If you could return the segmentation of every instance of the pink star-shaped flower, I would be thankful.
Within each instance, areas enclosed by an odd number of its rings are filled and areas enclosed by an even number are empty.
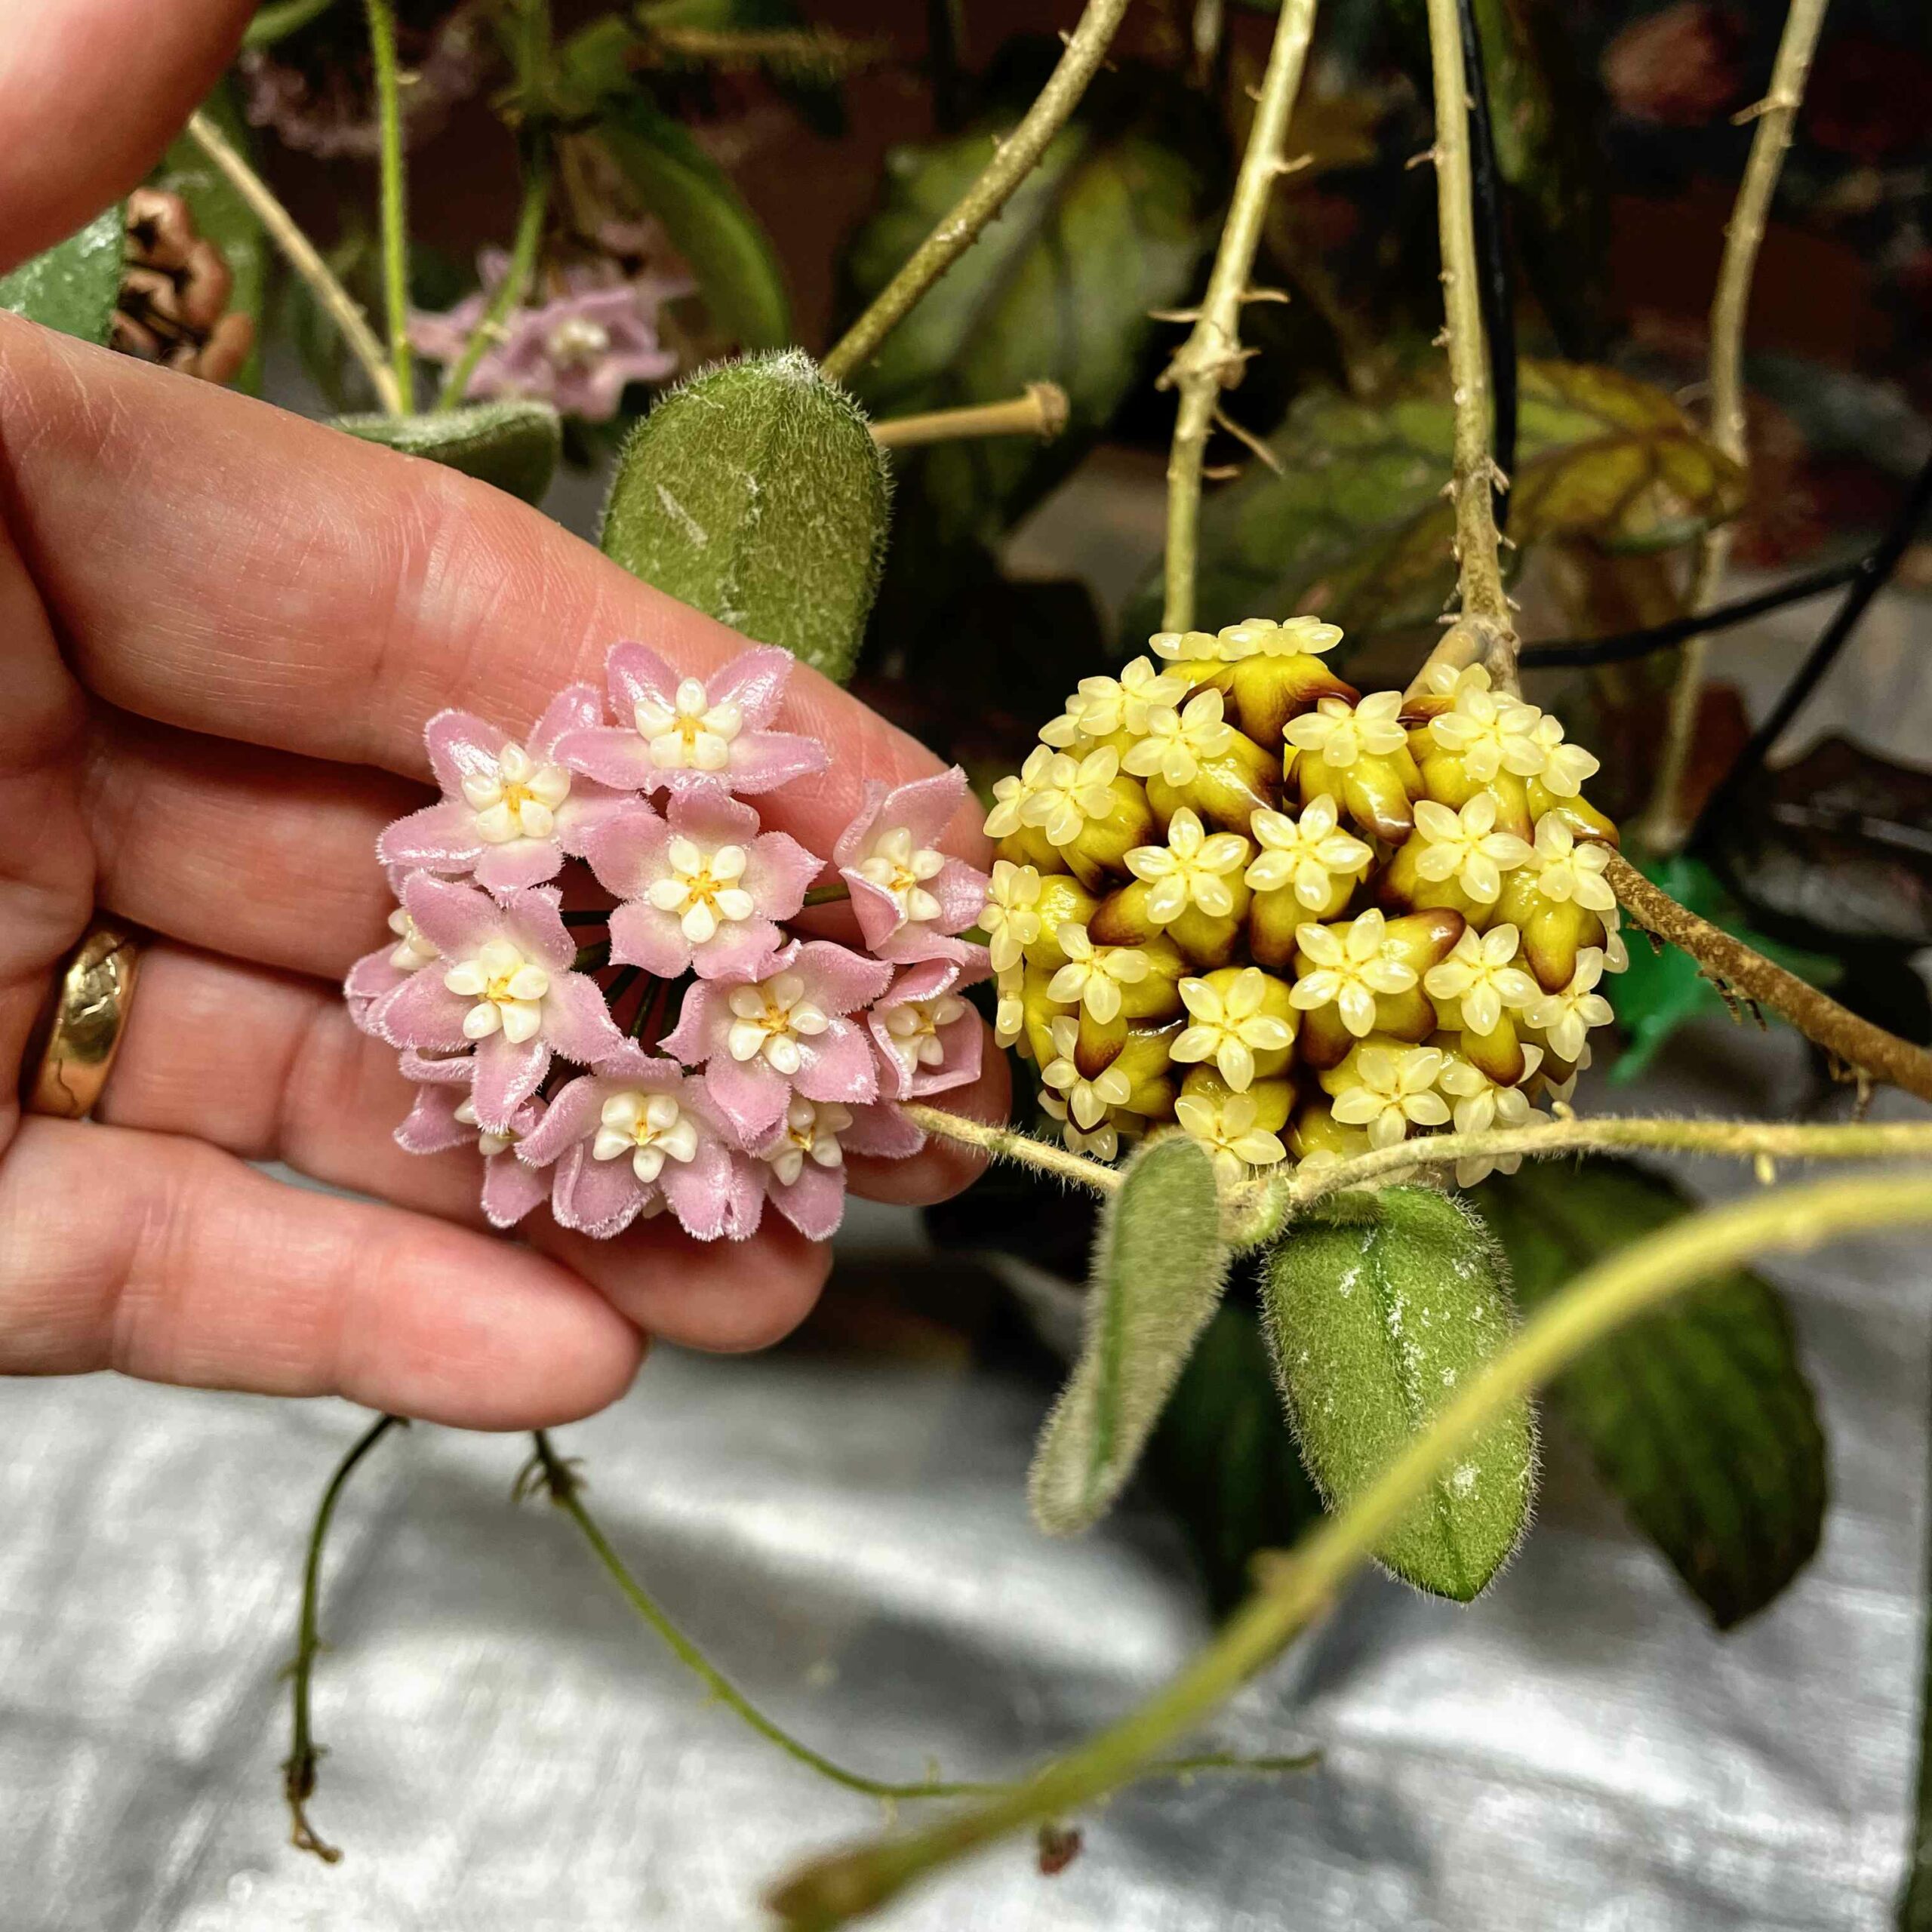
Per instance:
[[[829,1239],[842,1220],[848,1177],[844,1159],[848,1152],[900,1158],[918,1150],[925,1137],[892,1107],[876,1105],[849,1107],[835,1102],[814,1102],[794,1094],[776,1128],[758,1146],[752,1164],[766,1198],[808,1239]]]
[[[561,1226],[607,1238],[669,1206],[687,1231],[700,1239],[742,1238],[755,1229],[763,1204],[756,1176],[706,1100],[702,1084],[669,1060],[650,1056],[632,1041],[623,1041],[586,1075],[571,1081],[557,1093],[539,1125],[516,1148],[517,1158],[534,1166],[555,1164],[552,1210]]]
[[[469,875],[499,897],[553,878],[568,854],[581,856],[586,834],[622,803],[622,793],[574,771],[558,757],[558,740],[574,731],[602,722],[603,706],[594,686],[579,683],[555,698],[522,743],[466,712],[446,709],[430,718],[424,735],[443,798],[391,824],[379,839],[378,854],[386,864],[450,875]]]
[[[952,937],[975,924],[985,906],[989,881],[986,874],[938,849],[938,841],[968,792],[965,774],[958,768],[888,790],[878,780],[869,786],[861,811],[840,836],[832,856],[850,891],[854,909],[868,947],[878,956],[900,963],[943,958],[967,967],[978,949]]]
[[[905,1100],[970,1084],[981,1071],[983,1030],[978,1015],[959,993],[964,986],[985,977],[986,968],[966,971],[950,960],[932,958],[902,968],[888,991],[875,1003],[868,1016],[881,1069],[881,1091],[888,1098]]]
[[[781,1125],[794,1094],[808,1102],[857,1106],[875,1098],[878,1084],[869,1041],[863,1026],[847,1017],[886,991],[891,968],[829,941],[793,942],[757,966],[755,976],[734,982],[716,979],[699,981],[686,995],[677,1027],[660,1044],[687,1066],[704,1066],[709,1095],[748,1148],[756,1146]]]
[[[667,979],[692,968],[703,978],[749,979],[761,961],[783,943],[777,921],[795,915],[821,862],[784,833],[761,832],[758,811],[710,786],[671,797],[666,818],[638,802],[600,825],[588,840],[587,858],[599,881],[624,902],[611,915],[611,958]]]
[[[383,1038],[397,1047],[440,1055],[475,1045],[472,1102],[480,1125],[495,1134],[512,1134],[518,1109],[538,1092],[555,1054],[586,1065],[598,1061],[623,1043],[596,982],[573,969],[577,949],[558,913],[555,891],[540,888],[512,893],[500,902],[476,888],[417,872],[403,882],[403,908],[438,957],[380,999],[369,1016]]]
[[[629,790],[668,790],[675,795],[717,784],[745,796],[761,793],[826,767],[826,747],[811,737],[771,730],[795,661],[786,651],[761,645],[746,651],[705,679],[680,675],[641,641],[624,641],[614,646],[606,662],[611,705],[623,724],[614,728],[598,721],[564,734],[556,750],[564,762],[603,784]]]
[[[543,1201],[552,1189],[549,1174],[517,1159],[513,1149],[541,1121],[545,1109],[540,1100],[527,1101],[515,1112],[509,1134],[494,1134],[480,1126],[469,1091],[475,1065],[468,1056],[432,1061],[405,1051],[404,1072],[420,1080],[415,1105],[394,1134],[398,1145],[413,1153],[430,1154],[463,1146],[479,1147],[485,1158],[481,1201],[486,1218],[499,1229],[513,1226]]]

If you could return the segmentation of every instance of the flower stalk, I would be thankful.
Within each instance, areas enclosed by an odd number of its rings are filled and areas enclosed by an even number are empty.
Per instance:
[[[386,306],[391,361],[401,410],[411,407],[413,386],[412,357],[408,333],[408,236],[405,214],[406,186],[395,14],[389,0],[365,0],[376,88],[380,139],[380,218]]]
[[[877,1908],[918,1881],[999,1837],[1084,1807],[1135,1778],[1164,1745],[1199,1724],[1334,1601],[1338,1590],[1463,1446],[1506,1406],[1522,1400],[1605,1336],[1720,1271],[1765,1251],[1807,1250],[1841,1234],[1893,1229],[1932,1222],[1932,1170],[1844,1179],[1747,1198],[1687,1218],[1622,1250],[1592,1267],[1539,1312],[1342,1515],[1327,1518],[1288,1552],[1264,1562],[1258,1591],[1191,1665],[1138,1711],[1004,1792],[903,1835],[884,1838],[811,1863],[773,1892],[768,1902],[792,1932],[823,1932]]]
[[[446,373],[435,405],[438,412],[451,409],[461,404],[471,377],[485,352],[501,338],[505,319],[522,303],[534,279],[549,205],[551,170],[548,144],[538,143],[526,162],[524,193],[507,269],[457,358]]]
[[[1041,381],[1029,383],[1023,395],[1004,401],[931,411],[872,422],[869,428],[874,441],[883,448],[898,449],[947,441],[1007,435],[1032,435],[1045,441],[1053,440],[1065,429],[1069,417],[1069,401],[1064,389],[1056,383]]]
[[[1241,309],[1252,295],[1249,285],[1269,196],[1277,180],[1294,165],[1284,158],[1286,137],[1312,32],[1316,0],[1283,0],[1247,146],[1205,293],[1190,333],[1161,377],[1161,386],[1176,389],[1179,401],[1167,473],[1167,519],[1163,630],[1185,631],[1193,624],[1202,469],[1208,437],[1219,413],[1219,396],[1240,380],[1247,355],[1238,340]]]

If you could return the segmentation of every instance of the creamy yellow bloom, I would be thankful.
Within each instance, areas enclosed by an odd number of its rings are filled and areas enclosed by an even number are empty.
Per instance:
[[[1303,808],[1298,818],[1280,811],[1258,808],[1251,817],[1251,830],[1263,849],[1247,869],[1244,881],[1257,892],[1276,891],[1291,886],[1298,902],[1318,912],[1328,905],[1334,878],[1357,875],[1372,862],[1373,850],[1366,842],[1340,828],[1338,804],[1331,795],[1318,795]]]
[[[995,802],[984,822],[983,829],[988,838],[1002,838],[1017,832],[1026,821],[1023,814],[1053,763],[1056,755],[1049,747],[1040,746],[1030,752],[1019,774],[1006,775],[996,780],[992,789]]]
[[[1233,912],[1234,900],[1228,876],[1240,870],[1251,848],[1246,840],[1232,832],[1206,833],[1198,814],[1185,806],[1175,812],[1168,826],[1166,846],[1138,846],[1124,854],[1128,870],[1150,888],[1146,903],[1148,917],[1157,924],[1170,924],[1193,905],[1211,917],[1225,918]]]
[[[1583,1051],[1589,1029],[1609,1024],[1614,1017],[1608,1001],[1595,991],[1605,966],[1604,949],[1592,946],[1579,951],[1575,971],[1568,986],[1558,993],[1543,995],[1525,1011],[1527,1023],[1543,1032],[1552,1054],[1564,1061],[1576,1061]]]
[[[1238,1093],[1247,1091],[1256,1077],[1256,1053],[1280,1053],[1292,1043],[1294,1029],[1287,1019],[1263,1011],[1270,982],[1258,968],[1250,967],[1239,971],[1228,984],[1220,987],[1205,978],[1183,978],[1179,989],[1191,1022],[1169,1048],[1171,1059],[1177,1063],[1212,1062],[1228,1086]]]
[[[1298,1011],[1311,1011],[1335,1004],[1347,1030],[1359,1039],[1373,1031],[1377,1016],[1377,997],[1405,992],[1418,984],[1416,969],[1386,954],[1386,921],[1380,910],[1371,909],[1342,927],[1305,923],[1296,929],[1299,950],[1312,965],[1298,978],[1291,992],[1291,1002]]]
[[[1190,783],[1198,775],[1201,761],[1217,758],[1226,752],[1235,736],[1232,727],[1224,721],[1223,696],[1217,690],[1198,692],[1180,711],[1169,704],[1149,707],[1140,740],[1127,752],[1124,768],[1134,777],[1149,777],[1158,774],[1169,785],[1178,787]]]
[[[1121,987],[1145,981],[1152,969],[1147,954],[1135,947],[1094,946],[1084,925],[1069,923],[1060,927],[1056,937],[1068,962],[1057,971],[1048,986],[1048,997],[1057,1001],[1081,1005],[1095,1023],[1104,1026],[1118,1017],[1121,1005]]]
[[[1032,784],[1020,810],[1020,823],[1041,829],[1050,844],[1062,848],[1075,841],[1090,820],[1104,819],[1112,813],[1115,801],[1112,786],[1121,768],[1118,752],[1104,746],[1077,759],[1066,753],[1049,753],[1049,761]],[[1039,753],[1037,749],[1023,767],[1021,778],[1025,781]]]
[[[1505,924],[1483,934],[1467,928],[1450,955],[1426,972],[1423,988],[1432,999],[1460,1001],[1463,1026],[1478,1035],[1494,1032],[1505,1011],[1525,1009],[1543,995],[1534,977],[1515,964],[1521,938],[1516,927]]]
[[[1049,1029],[1054,1055],[1041,1069],[1041,1078],[1046,1087],[1058,1096],[1078,1127],[1089,1132],[1100,1125],[1109,1107],[1123,1105],[1131,1094],[1131,1083],[1125,1072],[1111,1066],[1091,1081],[1081,1074],[1074,1059],[1079,1025],[1071,1016],[1054,1019]]]
[[[1226,1181],[1238,1181],[1245,1177],[1249,1169],[1276,1164],[1285,1158],[1287,1149],[1279,1137],[1258,1125],[1259,1106],[1252,1094],[1240,1091],[1220,1097],[1183,1093],[1177,1103],[1177,1117],[1181,1128],[1209,1151],[1218,1174]]]
[[[1524,864],[1534,878],[1538,894],[1555,903],[1571,903],[1598,914],[1614,913],[1617,909],[1616,895],[1604,875],[1608,857],[1606,848],[1594,842],[1577,842],[1567,825],[1555,813],[1546,813],[1537,823],[1531,854]]]
[[[1081,739],[1098,740],[1122,730],[1137,734],[1144,731],[1152,709],[1177,705],[1190,688],[1186,674],[1157,671],[1149,659],[1140,656],[1124,666],[1118,677],[1096,676],[1083,678],[1060,715],[1051,721],[1039,734],[1041,742],[1050,746],[1066,748]]]
[[[1371,1146],[1378,1149],[1395,1145],[1407,1137],[1411,1125],[1437,1126],[1450,1119],[1450,1106],[1434,1089],[1445,1057],[1439,1048],[1365,1043],[1354,1048],[1342,1065],[1321,1076],[1323,1087],[1333,1096],[1332,1111],[1337,1122],[1366,1128]]]
[[[1452,708],[1429,721],[1429,735],[1440,749],[1460,757],[1469,776],[1481,784],[1491,782],[1503,771],[1524,778],[1540,774],[1547,762],[1548,750],[1535,734],[1541,711],[1515,698],[1491,691],[1487,671],[1480,666],[1466,668],[1457,678]]]
[[[1459,1053],[1448,1053],[1438,1077],[1437,1086],[1454,1100],[1453,1128],[1457,1133],[1477,1133],[1547,1123],[1549,1115],[1532,1107],[1521,1085],[1503,1085],[1495,1081]],[[1458,1185],[1471,1187],[1494,1172],[1515,1174],[1521,1164],[1521,1155],[1470,1157],[1455,1164]],[[1542,1048],[1533,1044],[1525,1048],[1524,1083],[1534,1074],[1543,1057]]]
[[[1352,707],[1343,699],[1324,696],[1312,711],[1290,721],[1283,730],[1286,743],[1303,752],[1318,755],[1324,764],[1338,770],[1348,768],[1364,757],[1387,757],[1407,747],[1407,732],[1398,719],[1403,700],[1401,692],[1389,691],[1371,694]]]
[[[1415,863],[1422,878],[1438,884],[1453,880],[1476,904],[1491,905],[1501,896],[1503,872],[1525,863],[1533,854],[1529,842],[1512,833],[1496,831],[1497,804],[1491,793],[1478,791],[1458,811],[1432,800],[1418,801],[1414,808],[1414,836],[1423,842]]]
[[[1150,637],[1149,645],[1158,657],[1171,663],[1195,663],[1217,661],[1220,655],[1220,641],[1214,634],[1198,630],[1183,632],[1162,632]]]
[[[1041,878],[1036,867],[999,859],[993,864],[986,903],[978,921],[988,936],[990,962],[995,974],[1004,975],[1019,968],[1024,948],[1037,942],[1043,929],[1038,907],[1041,891]]]
[[[1283,657],[1300,654],[1318,655],[1331,649],[1343,635],[1340,626],[1303,614],[1280,622],[1265,618],[1250,618],[1221,629],[1217,635],[1217,656],[1223,662],[1238,662],[1252,656]]]

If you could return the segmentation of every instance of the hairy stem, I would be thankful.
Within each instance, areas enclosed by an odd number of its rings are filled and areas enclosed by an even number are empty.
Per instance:
[[[1122,1182],[1120,1171],[1070,1152],[1059,1145],[1007,1127],[990,1124],[909,1101],[900,1109],[907,1118],[925,1131],[1077,1184],[1102,1195],[1117,1190]]]
[[[376,85],[380,140],[380,223],[389,352],[401,410],[413,407],[412,360],[408,336],[408,236],[405,220],[405,178],[395,15],[389,0],[365,0]]]
[[[1062,1817],[1136,1777],[1164,1744],[1195,1727],[1333,1602],[1337,1590],[1414,1504],[1429,1482],[1496,1414],[1541,1386],[1603,1337],[1710,1275],[1764,1251],[1807,1249],[1838,1235],[1932,1222],[1932,1173],[1859,1177],[1755,1195],[1694,1215],[1640,1240],[1587,1270],[1530,1320],[1509,1345],[1472,1379],[1345,1512],[1326,1519],[1287,1552],[1266,1563],[1257,1592],[1195,1662],[1137,1712],[1005,1792],[908,1834],[882,1838],[814,1863],[778,1887],[769,1901],[794,1932],[822,1932],[881,1906],[913,1882],[1001,1836],[1044,1819]]]
[[[1513,283],[1502,202],[1501,171],[1494,135],[1483,48],[1472,0],[1457,0],[1458,29],[1463,50],[1471,142],[1472,208],[1492,406],[1492,458],[1504,478],[1514,472],[1518,432],[1518,398]],[[1506,525],[1509,499],[1505,483],[1500,478],[1491,494],[1492,513],[1500,537]]]
[[[1481,316],[1482,292],[1475,234],[1466,65],[1457,0],[1427,0],[1437,131],[1432,153],[1438,177],[1439,235],[1453,417],[1453,473],[1450,491],[1454,508],[1460,609],[1456,622],[1444,634],[1424,666],[1485,663],[1497,689],[1515,691],[1517,638],[1502,580],[1492,492],[1506,484],[1491,454],[1490,372]]]
[[[947,409],[873,421],[869,426],[874,441],[885,448],[903,448],[940,441],[1012,435],[1029,435],[1049,441],[1063,432],[1069,417],[1069,401],[1064,389],[1056,383],[1042,381],[1029,383],[1023,395],[1005,401]]]
[[[314,1660],[320,1646],[318,1626],[321,1572],[325,1546],[339,1499],[360,1462],[392,1426],[408,1426],[405,1417],[383,1414],[358,1438],[337,1467],[324,1491],[311,1531],[305,1560],[296,1655],[290,1672],[292,1720],[291,1754],[282,1767],[285,1798],[291,1816],[291,1844],[332,1864],[343,1854],[316,1835],[306,1814],[306,1803],[315,1793],[319,1748],[314,1743],[311,1715],[311,1688]]]
[[[1239,340],[1239,325],[1270,195],[1278,179],[1288,170],[1284,147],[1313,28],[1315,0],[1282,0],[1270,55],[1241,168],[1206,290],[1192,330],[1161,377],[1161,386],[1175,389],[1179,401],[1167,472],[1167,518],[1163,629],[1185,630],[1194,620],[1199,515],[1204,456],[1222,392],[1238,383],[1246,358]]]
[[[534,276],[548,208],[551,174],[547,146],[540,146],[526,162],[524,192],[509,260],[504,275],[456,360],[447,371],[435,405],[438,411],[451,409],[462,402],[470,379],[485,352],[501,337],[504,319],[522,303]]]
[[[1932,1054],[1867,1021],[1671,898],[1620,854],[1612,851],[1608,855],[1604,873],[1620,900],[1639,924],[1696,958],[1709,978],[1775,1012],[1850,1069],[1932,1101]]]
[[[365,373],[380,408],[390,415],[401,414],[403,403],[392,372],[385,361],[382,349],[361,310],[278,199],[205,113],[197,111],[186,124],[189,134],[248,205],[293,271],[307,285],[319,306],[336,325],[349,352]]]
[[[821,363],[824,374],[842,381],[869,361],[888,334],[974,241],[1034,167],[1052,138],[1070,115],[1103,60],[1130,0],[1090,0],[1047,85],[1012,134],[997,145],[992,161]]]
[[[1758,121],[1749,158],[1725,238],[1718,284],[1709,320],[1709,407],[1711,438],[1721,454],[1746,466],[1749,454],[1743,371],[1744,336],[1756,263],[1786,152],[1789,145],[1828,0],[1792,0],[1776,57],[1768,97],[1753,110]],[[1675,850],[1687,829],[1682,792],[1697,731],[1707,646],[1701,632],[1687,639],[1669,703],[1667,726],[1655,787],[1638,831],[1643,844],[1660,854]],[[1691,611],[1700,613],[1715,602],[1731,551],[1734,526],[1727,521],[1709,528],[1700,540],[1690,599]]]

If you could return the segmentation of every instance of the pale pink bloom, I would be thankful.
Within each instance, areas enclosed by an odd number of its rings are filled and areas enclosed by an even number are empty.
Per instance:
[[[645,272],[628,276],[614,260],[575,264],[561,272],[561,293],[512,309],[465,383],[466,400],[515,398],[548,401],[561,414],[591,422],[605,422],[617,413],[626,387],[633,382],[660,383],[677,371],[678,353],[660,339],[660,312],[665,303],[692,293],[690,278]],[[479,257],[481,287],[443,314],[412,312],[408,325],[411,343],[424,355],[447,366],[459,360],[508,270],[509,257],[500,251],[485,251]]]
[[[792,1099],[852,1107],[874,1100],[878,1079],[866,1032],[850,1015],[883,994],[892,978],[891,968],[828,941],[792,942],[740,980],[704,980],[690,987],[675,1030],[663,1038],[662,1048],[688,1066],[704,1066],[709,1096],[748,1148],[755,1146],[781,1125]]]
[[[435,946],[417,929],[405,909],[398,904],[390,914],[387,921],[392,937],[372,952],[359,958],[351,968],[344,983],[345,997],[353,1024],[364,1032],[382,1037],[377,1010],[383,998],[439,956]],[[400,894],[402,876],[392,874],[392,888]]]
[[[891,1106],[848,1106],[835,1102],[814,1102],[794,1094],[778,1124],[758,1147],[753,1161],[770,1202],[811,1240],[829,1239],[842,1218],[848,1177],[844,1157],[849,1153],[901,1158],[918,1151],[926,1137]]]
[[[983,968],[968,974],[949,960],[928,960],[902,968],[889,990],[875,1003],[868,1017],[881,1068],[881,1091],[888,1099],[913,1099],[966,1084],[977,1079],[981,1070],[983,1029],[979,1016],[959,993],[963,986],[986,976]]]
[[[499,896],[549,880],[561,869],[565,855],[582,856],[586,835],[622,803],[622,794],[571,771],[557,758],[558,740],[568,733],[601,722],[604,713],[595,688],[579,683],[555,698],[522,743],[470,713],[446,709],[431,718],[425,731],[428,750],[443,798],[390,825],[379,839],[378,854],[386,864],[452,875],[469,875]]]
[[[968,792],[965,774],[957,768],[889,790],[878,780],[869,784],[860,811],[837,840],[832,857],[850,891],[853,907],[867,946],[878,956],[900,963],[941,958],[968,967],[981,949],[952,937],[976,924],[986,903],[988,875],[940,850],[938,843]]]
[[[559,915],[555,891],[538,888],[513,893],[500,902],[476,888],[418,872],[403,882],[404,909],[440,956],[383,998],[370,1016],[381,1036],[397,1047],[445,1055],[475,1044],[474,1105],[481,1124],[497,1134],[509,1133],[518,1109],[538,1092],[555,1054],[583,1064],[593,1063],[623,1042],[595,981],[573,970],[577,948]]]
[[[622,1041],[587,1074],[559,1090],[540,1124],[517,1147],[518,1158],[531,1165],[555,1164],[552,1211],[561,1226],[605,1238],[669,1206],[687,1231],[700,1239],[741,1238],[755,1229],[762,1209],[762,1185],[747,1158],[732,1145],[728,1128],[707,1104],[700,1081],[685,1074],[674,1062],[650,1056],[632,1041]]]
[[[771,730],[795,661],[784,650],[758,645],[746,651],[704,680],[681,675],[641,641],[623,641],[614,646],[606,662],[611,706],[622,724],[614,727],[600,722],[566,734],[557,749],[562,761],[605,784],[630,790],[684,792],[722,786],[743,796],[759,794],[826,767],[826,749],[814,738]]]
[[[634,964],[666,980],[690,969],[706,979],[746,980],[784,943],[777,921],[796,915],[821,861],[784,833],[761,831],[758,812],[712,788],[672,797],[666,818],[638,802],[601,825],[588,841],[589,863],[600,882],[622,900],[609,919],[613,962]]]
[[[508,1134],[494,1133],[480,1126],[469,1089],[473,1063],[467,1057],[423,1063],[413,1054],[405,1054],[405,1062],[417,1061],[429,1075],[429,1084],[420,1084],[413,1110],[394,1132],[398,1143],[411,1153],[430,1154],[461,1146],[477,1146],[485,1158],[481,1202],[487,1219],[500,1229],[514,1226],[544,1201],[552,1189],[549,1174],[517,1159],[514,1149],[542,1120],[545,1109],[540,1100],[527,1101],[515,1111]]]

